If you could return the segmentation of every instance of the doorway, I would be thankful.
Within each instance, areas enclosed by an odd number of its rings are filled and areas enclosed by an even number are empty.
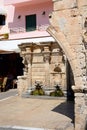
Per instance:
[[[24,67],[22,62],[22,58],[20,57],[19,53],[11,53],[9,54],[0,54],[0,79],[4,79],[6,76],[8,78],[7,83],[7,89],[9,89],[13,87],[13,81],[16,80],[17,80],[17,76],[23,75],[23,67]]]

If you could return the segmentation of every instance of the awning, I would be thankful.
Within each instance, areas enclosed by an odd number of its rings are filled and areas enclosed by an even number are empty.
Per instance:
[[[25,43],[29,43],[27,44],[32,43],[36,43],[38,45],[42,42],[55,42],[54,38],[50,37],[41,37],[39,38],[33,38],[27,39],[13,40],[6,40],[0,41],[0,50],[1,50],[9,52],[14,52],[19,53],[20,51],[19,47],[17,46],[20,44]]]
[[[10,51],[0,50],[0,54],[7,54],[16,53],[14,51]]]
[[[1,6],[0,9],[0,15],[7,15],[7,13],[4,7],[5,6]]]

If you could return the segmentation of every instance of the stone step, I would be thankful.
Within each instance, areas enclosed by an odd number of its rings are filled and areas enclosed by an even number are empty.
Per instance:
[[[74,125],[70,122],[66,122],[68,123],[64,123],[64,125],[59,124],[62,125],[57,128],[54,129],[57,130],[74,130]]]
[[[20,95],[24,98],[29,98],[30,96],[30,95],[29,91],[27,91],[21,94],[23,95]]]
[[[2,126],[4,127],[0,127],[0,130],[73,130],[75,129],[71,126],[72,127],[68,127],[68,129],[62,128],[49,129],[47,128],[39,128],[27,127],[15,126]]]

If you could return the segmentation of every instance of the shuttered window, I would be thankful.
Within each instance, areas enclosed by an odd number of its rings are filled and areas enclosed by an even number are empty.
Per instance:
[[[32,31],[36,30],[36,14],[32,14],[34,15],[27,15],[26,18],[26,31],[29,32],[27,31]]]

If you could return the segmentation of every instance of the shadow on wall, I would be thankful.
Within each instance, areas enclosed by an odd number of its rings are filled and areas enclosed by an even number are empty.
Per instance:
[[[72,122],[70,123],[74,123],[74,102],[72,101],[66,101],[68,102],[64,102],[59,105],[52,110],[53,111],[64,115],[70,118],[71,118]],[[87,130],[87,129],[86,128],[86,130]]]
[[[86,123],[85,130],[87,130],[87,120],[86,118]]]

